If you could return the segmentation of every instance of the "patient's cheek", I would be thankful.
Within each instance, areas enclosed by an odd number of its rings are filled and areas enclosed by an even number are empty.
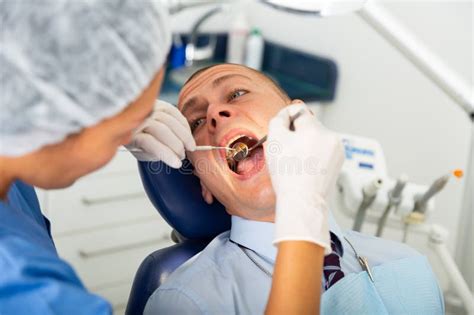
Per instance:
[[[191,154],[189,154],[189,158],[191,162],[196,173],[197,174],[198,174],[200,178],[207,178],[215,173],[216,173],[216,168],[219,166],[214,164],[216,163],[212,163],[212,158],[208,156],[206,152],[195,152]]]
[[[198,160],[197,162],[193,163],[193,166],[196,174],[198,174],[199,178],[203,179],[207,177],[208,175],[207,169],[207,165],[201,161]]]
[[[263,209],[274,209],[276,202],[276,197],[271,181],[270,177],[267,171],[265,170],[266,174],[261,174],[263,175],[260,180],[256,185],[258,186],[251,189],[250,188],[251,192],[252,198],[260,203],[259,206]]]
[[[207,160],[209,160],[209,158],[204,151],[197,151],[193,152],[189,152],[187,156],[188,156],[188,158],[191,162],[193,165],[193,166],[198,164],[207,163]]]

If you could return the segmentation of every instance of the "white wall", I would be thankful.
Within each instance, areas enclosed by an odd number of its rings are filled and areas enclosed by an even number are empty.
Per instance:
[[[318,113],[327,126],[338,131],[376,138],[384,148],[390,175],[396,176],[404,171],[413,182],[429,184],[436,178],[455,168],[466,168],[467,162],[470,123],[465,114],[452,101],[359,17],[354,15],[321,19],[278,12],[259,3],[252,3],[248,11],[250,19],[254,25],[259,26],[267,39],[307,52],[329,57],[338,63],[340,74],[337,99]],[[393,1],[382,3],[388,9],[469,83],[473,85],[473,4],[469,1]],[[436,208],[430,220],[443,225],[451,231],[449,246],[454,253],[456,234],[461,207],[464,180],[451,180],[445,189],[436,198]],[[174,19],[174,27],[184,32],[200,11],[183,13]],[[226,30],[229,13],[214,17],[203,28],[214,30]],[[425,252],[426,239],[410,239],[411,244]],[[351,227],[351,221],[336,213],[341,225]],[[390,232],[388,237],[400,240],[400,233]],[[441,279],[444,286],[446,279]]]

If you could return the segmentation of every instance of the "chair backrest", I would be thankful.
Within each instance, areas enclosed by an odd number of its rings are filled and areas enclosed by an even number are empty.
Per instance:
[[[230,217],[220,203],[216,201],[211,205],[206,204],[201,195],[201,190],[198,178],[192,174],[192,167],[189,161],[185,160],[181,169],[177,170],[171,168],[160,162],[139,162],[139,170],[146,193],[157,210],[162,216],[175,230],[184,241],[170,247],[161,249],[152,253],[143,261],[138,270],[135,277],[127,306],[126,315],[142,314],[147,301],[151,295],[167,278],[174,270],[190,258],[202,250],[214,237],[230,228]]]
[[[139,162],[139,170],[145,190],[149,198],[157,210],[166,221],[181,235],[185,238],[193,240],[198,239],[207,239],[212,238],[226,230],[230,230],[230,218],[222,204],[216,201],[210,206],[203,199],[201,193],[201,187],[198,178],[192,174],[193,170],[191,163],[187,160],[183,160],[183,167],[177,170],[171,168],[165,164],[160,162]]]
[[[135,276],[125,314],[129,315],[142,314],[149,298],[153,293],[168,277],[174,270],[207,246],[208,242],[202,241],[185,241],[182,243],[176,244],[170,247],[164,248],[156,251],[147,256],[140,266]]]

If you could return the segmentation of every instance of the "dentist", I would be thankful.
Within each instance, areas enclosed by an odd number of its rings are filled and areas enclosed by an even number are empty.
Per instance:
[[[195,145],[185,118],[171,105],[155,101],[163,79],[165,58],[169,49],[171,36],[165,11],[153,1],[12,1],[0,0],[1,37],[0,42],[0,314],[111,314],[109,302],[87,291],[71,266],[59,258],[51,237],[49,221],[42,215],[33,186],[48,189],[65,188],[83,176],[100,168],[112,159],[120,145],[127,146],[141,160],[161,160],[173,167],[180,167],[186,150],[194,151]],[[327,218],[323,207],[318,215],[310,212],[311,208],[305,206],[297,213],[277,213],[279,251],[271,296],[267,308],[268,313],[292,312],[305,313],[319,313],[319,296],[322,261],[327,239]],[[283,113],[274,123],[268,136],[284,146],[294,143],[294,135],[287,130],[287,114]],[[299,183],[291,179],[294,192],[297,184],[322,191],[337,176],[340,166],[337,162],[323,183],[307,179]],[[275,173],[271,175],[277,194],[283,194],[289,179]],[[330,153],[339,158],[342,154],[338,152],[301,152],[305,154],[323,154],[320,160],[331,161]],[[306,197],[294,195],[302,205],[314,204],[314,200],[303,201]],[[319,133],[317,127],[302,128],[301,132]],[[337,137],[324,135],[325,139],[334,142]],[[307,118],[304,126],[312,126]],[[318,218],[317,222],[308,218]]]
[[[130,143],[133,131],[151,114],[162,122],[160,132],[164,141],[158,156],[176,168],[185,149],[193,150],[194,142],[180,113],[171,105],[158,105],[154,112],[154,105],[163,79],[165,59],[170,46],[171,33],[165,11],[152,1],[125,0],[121,1],[0,1],[1,46],[0,55],[0,314],[112,314],[110,303],[87,291],[71,266],[59,258],[51,237],[49,221],[42,215],[33,186],[48,189],[65,188],[79,178],[100,168],[112,159],[119,146]]]

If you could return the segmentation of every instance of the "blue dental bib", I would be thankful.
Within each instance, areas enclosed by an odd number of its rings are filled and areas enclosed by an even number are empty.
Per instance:
[[[426,315],[444,314],[444,301],[436,279],[428,262],[424,256],[415,256],[382,264],[372,268],[373,283],[366,271],[350,274],[339,281],[322,295],[321,306],[321,314],[355,314],[359,315],[366,314],[374,315],[391,314],[409,314]]]

